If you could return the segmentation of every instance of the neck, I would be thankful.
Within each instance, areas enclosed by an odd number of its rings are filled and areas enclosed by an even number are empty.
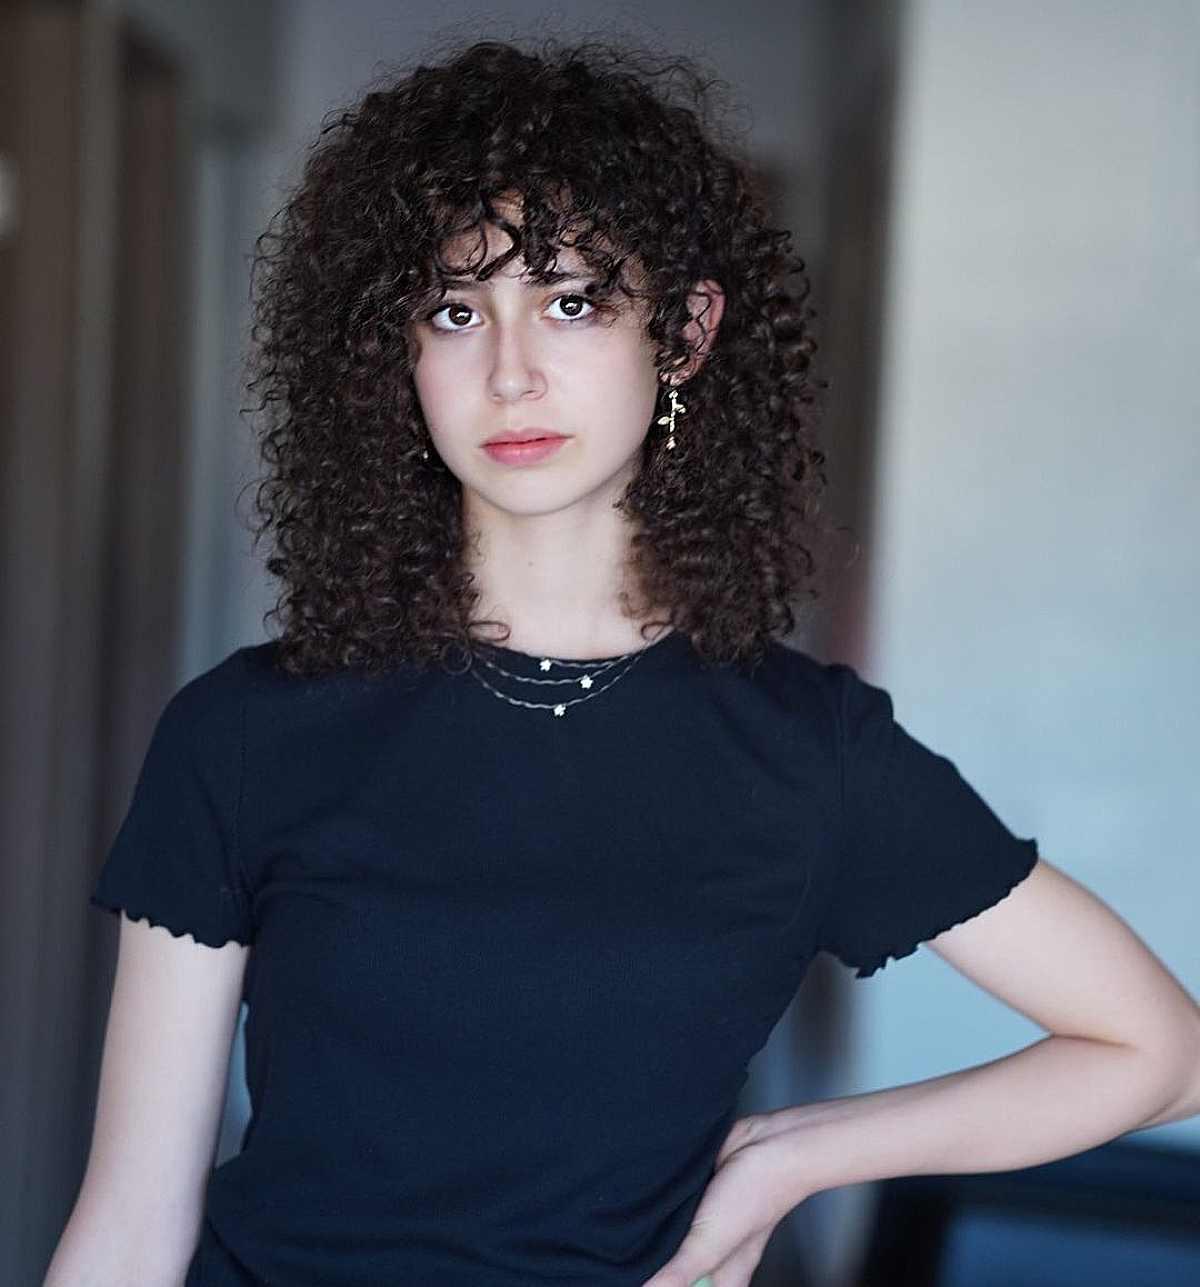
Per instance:
[[[530,516],[477,508],[464,513],[466,564],[481,595],[474,616],[498,620],[511,628],[506,639],[498,626],[476,632],[482,639],[532,654],[576,658],[613,656],[640,649],[660,636],[645,637],[639,632],[642,621],[623,614],[620,595],[627,584],[628,523],[610,504],[588,511],[577,505],[554,513]]]

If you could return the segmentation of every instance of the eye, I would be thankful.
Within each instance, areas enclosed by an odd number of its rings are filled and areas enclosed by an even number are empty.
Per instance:
[[[566,315],[552,319],[570,322],[581,321],[596,311],[596,305],[579,293],[567,293],[557,297],[552,301],[552,305],[562,305]],[[424,318],[435,330],[443,332],[463,331],[470,328],[466,325],[448,324],[438,324],[435,320],[443,314],[459,316],[475,313],[470,306],[460,301],[451,301],[426,314]],[[585,311],[578,311],[581,304]]]
[[[444,331],[462,330],[468,328],[456,325],[446,326],[437,325],[434,319],[444,313],[448,313],[452,311],[471,313],[475,312],[467,305],[459,301],[455,301],[444,305],[426,314],[425,319],[435,330]]]
[[[590,313],[595,311],[595,305],[584,296],[580,294],[565,294],[557,297],[552,303],[557,304],[563,301],[570,301],[568,307],[572,308],[581,303],[589,311],[580,313],[572,311],[568,313],[565,319],[555,319],[572,321],[579,320],[590,315]]]

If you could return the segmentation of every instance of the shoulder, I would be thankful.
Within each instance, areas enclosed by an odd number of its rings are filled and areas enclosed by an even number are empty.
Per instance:
[[[864,678],[853,665],[842,662],[821,662],[807,653],[776,642],[772,643],[777,665],[793,687],[807,700],[818,702],[827,709],[841,730],[849,730],[865,718],[869,720],[890,720],[893,714],[893,703],[888,691]]]
[[[756,671],[757,676],[794,702],[830,710],[836,701],[843,675],[846,671],[853,675],[853,669],[840,663],[825,663],[801,648],[772,639],[768,644],[762,661]]]
[[[801,648],[773,639],[767,643],[764,653],[751,672],[752,688],[770,703],[771,707],[790,722],[809,730],[826,742],[836,739],[838,725],[837,712],[838,672],[843,668],[836,664],[825,663]]]
[[[181,684],[168,699],[158,719],[155,735],[157,741],[180,745],[209,746],[242,737],[247,701],[251,693],[274,682],[277,672],[274,663],[276,647],[273,642],[239,647]]]
[[[826,674],[833,667],[818,660],[815,656],[793,644],[773,639],[767,643],[763,662],[764,666],[773,667],[787,675],[792,682],[804,685],[813,690],[819,690],[826,684]]]
[[[889,691],[864,679],[854,666],[843,662],[823,662],[802,649],[772,639],[754,674],[756,688],[767,693],[772,701],[790,720],[797,720],[816,731],[828,743],[842,749],[876,745],[886,748],[896,731],[895,714]]]
[[[290,676],[278,664],[279,647],[277,641],[269,640],[261,643],[240,646],[215,663],[186,681],[173,696],[172,702],[198,713],[202,708],[242,704],[249,695],[276,690],[297,690],[307,686],[307,681]]]
[[[184,682],[170,696],[160,718],[160,726],[177,731],[219,723],[240,706],[245,688],[245,674],[241,648]]]

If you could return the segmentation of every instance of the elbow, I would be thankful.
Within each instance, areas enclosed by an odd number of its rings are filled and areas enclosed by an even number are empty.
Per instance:
[[[1192,1027],[1191,1040],[1186,1045],[1180,1060],[1179,1078],[1181,1087],[1177,1103],[1179,1111],[1179,1119],[1190,1117],[1200,1114],[1200,1011],[1198,1011]]]
[[[1162,1107],[1142,1125],[1146,1127],[1184,1120],[1200,1114],[1200,1008],[1182,1024],[1178,1025],[1168,1038],[1154,1043],[1139,1042],[1135,1047],[1153,1070],[1155,1084],[1160,1087],[1159,1100]]]

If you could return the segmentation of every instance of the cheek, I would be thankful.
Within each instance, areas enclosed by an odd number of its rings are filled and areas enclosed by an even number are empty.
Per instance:
[[[589,373],[588,399],[596,408],[605,408],[607,414],[627,432],[644,433],[651,423],[658,394],[658,376],[652,361],[643,348],[627,342],[617,352],[606,354],[604,360],[596,364]]]
[[[427,422],[441,421],[446,411],[452,388],[452,382],[436,360],[431,361],[426,357],[418,362],[413,372],[413,385],[423,413]]]
[[[649,430],[656,411],[659,388],[657,374],[653,367],[641,362],[630,371],[623,385],[621,400],[624,419],[636,434],[643,435]]]
[[[654,411],[654,389],[643,384],[632,381],[620,400],[620,415],[629,435],[634,438],[639,438],[646,433],[650,426]]]

